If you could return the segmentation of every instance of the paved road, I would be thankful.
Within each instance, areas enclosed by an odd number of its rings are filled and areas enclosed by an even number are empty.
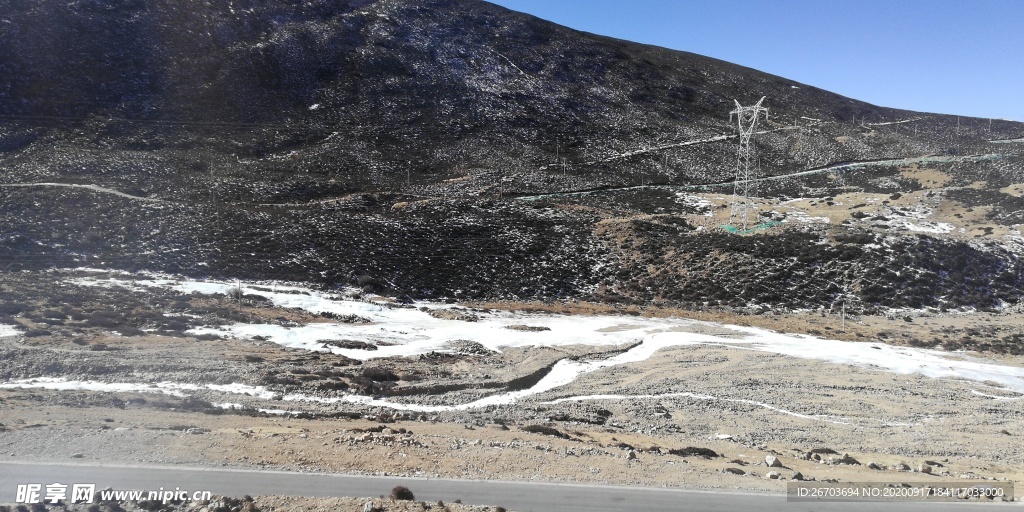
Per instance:
[[[459,498],[466,504],[499,505],[522,512],[702,511],[854,511],[883,509],[887,512],[922,512],[932,510],[991,510],[1024,509],[1019,503],[1003,505],[987,504],[889,503],[789,503],[782,494],[727,493],[632,487],[553,484],[518,482],[373,477],[286,472],[147,466],[117,466],[78,464],[51,464],[5,461],[0,466],[0,503],[14,502],[17,483],[95,483],[100,488],[151,490],[180,488],[189,491],[209,490],[216,494],[235,496],[250,495],[292,495],[317,497],[340,496],[372,496],[387,495],[393,486],[402,485],[409,487],[419,500],[449,502]]]

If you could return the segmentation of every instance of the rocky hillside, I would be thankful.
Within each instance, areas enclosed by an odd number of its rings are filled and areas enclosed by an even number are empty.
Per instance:
[[[1005,307],[1016,302],[1022,272],[1019,241],[1024,177],[1020,141],[1022,124],[885,109],[715,59],[586,34],[476,0],[175,1],[10,0],[0,19],[0,268],[80,265],[156,269],[194,274],[307,280],[329,285],[350,283],[420,297],[585,298],[646,303],[663,301],[697,307],[803,307],[834,303],[844,286],[865,307]],[[780,225],[745,236],[720,231],[734,169],[735,141],[728,114],[735,98],[749,104],[764,95],[771,114],[756,142],[763,175],[798,177],[759,182],[760,216]],[[888,268],[868,285],[864,273]]]

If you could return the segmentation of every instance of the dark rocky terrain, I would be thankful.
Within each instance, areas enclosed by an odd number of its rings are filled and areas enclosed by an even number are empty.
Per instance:
[[[1020,142],[991,143],[1024,137],[1024,124],[886,109],[715,59],[581,33],[477,0],[184,1],[10,0],[0,14],[0,252],[0,270],[76,266],[158,270],[205,276],[302,280],[326,285],[357,284],[373,291],[423,298],[582,299],[689,307],[802,308],[834,305],[847,288],[850,305],[867,313],[881,307],[1002,309],[1016,304],[1024,275],[1019,237],[1024,201],[1011,187],[1024,182]],[[792,222],[742,237],[699,224],[715,211],[680,199],[683,194],[729,194],[736,144],[728,114],[735,98],[746,104],[763,96],[772,112],[756,142],[762,170],[768,177],[822,170],[759,184],[764,219],[788,220],[778,206],[793,198],[812,198],[820,212],[846,219],[825,224]],[[891,224],[925,203],[963,221],[953,230],[902,232]]]

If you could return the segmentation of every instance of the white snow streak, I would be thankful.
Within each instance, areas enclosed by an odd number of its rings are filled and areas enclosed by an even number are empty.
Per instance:
[[[433,318],[426,310],[448,307],[433,303],[419,303],[414,307],[391,307],[383,303],[342,300],[324,293],[295,286],[268,287],[242,283],[242,292],[262,295],[281,307],[346,315],[355,314],[373,321],[369,324],[318,323],[295,327],[266,324],[241,324],[195,329],[192,334],[214,333],[243,338],[259,336],[283,346],[336,353],[362,360],[381,357],[414,356],[441,349],[451,340],[472,340],[494,351],[507,347],[583,345],[612,346],[642,342],[631,349],[607,359],[591,361],[562,360],[555,364],[549,373],[530,389],[497,394],[464,404],[451,406],[411,404],[358,395],[327,397],[293,394],[276,397],[284,401],[330,404],[341,402],[420,412],[463,410],[514,403],[524,398],[568,385],[583,375],[610,367],[647,360],[663,348],[706,345],[747,349],[901,374],[918,374],[928,377],[994,382],[1012,392],[1024,393],[1024,368],[997,364],[981,359],[941,351],[824,339],[812,336],[785,334],[757,328],[723,325],[678,318],[626,318],[614,316],[533,314],[517,312],[474,312],[480,320],[473,322]],[[180,396],[187,391],[208,390],[230,395],[246,395],[263,400],[272,400],[277,393],[262,387],[239,384],[203,386],[165,382],[146,384],[79,382],[39,378],[0,384],[0,388],[33,387],[103,391],[158,392]],[[77,283],[98,286],[157,287],[208,294],[226,293],[236,283],[166,279],[131,281],[127,279],[78,279]],[[677,396],[747,403],[797,417],[836,422],[819,416],[808,416],[754,401],[681,393]],[[319,342],[326,339],[350,339],[379,344],[375,351],[336,348]],[[548,331],[528,332],[506,329],[511,325],[547,326]],[[725,329],[729,337],[705,334]],[[990,398],[1007,398],[975,393]]]

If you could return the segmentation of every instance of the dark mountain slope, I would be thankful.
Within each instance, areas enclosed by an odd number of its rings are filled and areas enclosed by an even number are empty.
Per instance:
[[[953,159],[935,164],[956,190],[944,191],[974,205],[994,204],[1002,236],[1019,215],[1018,200],[1000,189],[1023,181],[1018,145],[985,142],[1024,136],[1022,124],[921,114],[874,106],[716,59],[587,34],[475,0],[277,1],[9,0],[0,15],[0,184],[91,184],[111,190],[46,186],[0,188],[0,267],[88,264],[246,277],[269,277],[358,284],[426,297],[540,297],[599,296],[608,300],[739,306],[752,304],[815,305],[837,293],[831,282],[851,271],[898,261],[898,246],[921,256],[901,263],[915,268],[864,288],[865,304],[929,306],[958,297],[951,305],[996,306],[1016,300],[1021,265],[1003,247],[898,235],[892,244],[882,239],[877,226],[837,225],[841,239],[818,226],[792,227],[737,243],[728,233],[695,233],[695,212],[677,196],[686,190],[651,187],[614,192],[641,183],[669,187],[723,184],[734,174],[735,144],[728,114],[735,98],[748,105],[764,95],[771,114],[757,140],[761,168],[771,176],[840,164],[941,154]],[[797,196],[828,198],[841,193],[925,193],[927,186],[895,165],[876,163],[842,175],[826,172],[761,185],[765,202]],[[956,271],[960,281],[931,290],[929,276],[945,273],[958,261],[985,261],[985,265]],[[509,197],[612,188],[605,194],[527,202]],[[804,252],[798,245],[843,246],[869,242],[885,250]],[[750,260],[762,244],[784,248],[760,273]],[[601,222],[627,219],[608,230]]]
[[[47,153],[100,149],[96,167],[115,166],[116,151],[157,151],[175,171],[173,175],[147,177],[173,190],[175,181],[214,165],[221,177],[274,182],[336,180],[323,191],[398,188],[409,170],[411,183],[426,185],[473,170],[510,174],[512,189],[533,191],[576,189],[633,182],[640,172],[660,183],[684,183],[723,180],[731,168],[732,151],[726,144],[692,147],[669,163],[660,152],[606,163],[584,164],[656,145],[676,143],[732,133],[727,116],[735,98],[747,103],[768,95],[774,127],[806,125],[812,117],[826,122],[893,121],[912,117],[911,113],[875,107],[771,75],[705,57],[584,34],[482,2],[463,0],[348,2],[12,1],[5,10],[0,50],[0,112],[9,122],[0,148],[23,149],[36,139]],[[946,148],[933,136],[936,128],[927,123],[920,137],[884,141],[867,148],[843,148],[831,140],[835,127],[809,136],[818,159],[790,154],[791,141],[767,137],[764,150],[776,173],[805,168],[810,163],[915,155]],[[557,154],[567,158],[572,172],[539,172]],[[236,191],[247,199],[264,200],[281,190]],[[315,193],[305,186],[287,193],[297,199]],[[58,168],[58,174],[98,174]],[[69,141],[71,147],[54,148],[55,141]],[[311,173],[294,180],[293,172]]]

